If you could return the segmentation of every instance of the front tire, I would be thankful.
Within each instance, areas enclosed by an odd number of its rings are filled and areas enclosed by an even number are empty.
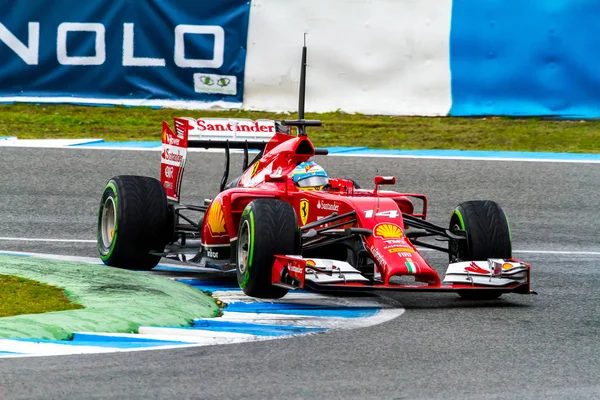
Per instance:
[[[511,233],[507,217],[500,205],[495,202],[487,200],[465,202],[456,207],[450,221],[450,229],[456,229],[465,230],[467,234],[467,240],[457,241],[450,241],[449,246],[450,262],[469,261],[482,261],[491,258],[497,258],[508,259],[512,257]],[[481,290],[467,290],[457,292],[463,298],[473,300],[488,300],[500,297],[502,292],[491,289],[483,289]]]
[[[237,264],[236,268],[238,284],[246,295],[259,298],[282,298],[289,290],[271,285],[271,273],[276,254],[287,255],[296,255],[300,253],[299,228],[296,213],[290,204],[280,200],[270,199],[258,199],[249,203],[244,210],[240,222],[237,244]]]
[[[106,265],[120,268],[136,270],[151,270],[157,265],[162,257],[149,254],[150,251],[163,251],[168,241],[168,229],[169,225],[168,206],[165,192],[159,181],[153,178],[140,176],[118,176],[109,180],[102,194],[97,224],[97,247],[101,259]]]

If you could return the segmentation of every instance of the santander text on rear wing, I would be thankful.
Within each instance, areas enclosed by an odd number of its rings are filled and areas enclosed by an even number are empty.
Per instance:
[[[188,132],[188,147],[207,148],[245,148],[262,150],[276,132],[275,125],[275,121],[263,119],[258,120],[221,118],[175,118],[175,124],[187,124]]]

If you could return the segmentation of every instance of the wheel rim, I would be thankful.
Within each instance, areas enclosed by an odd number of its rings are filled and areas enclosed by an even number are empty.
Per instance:
[[[249,223],[246,219],[242,224],[240,231],[238,235],[238,245],[237,252],[238,267],[239,271],[242,275],[245,273],[248,266],[249,250],[250,232]]]
[[[101,227],[102,245],[104,249],[108,249],[112,246],[115,234],[116,222],[116,206],[113,197],[109,196],[105,201],[103,206]]]

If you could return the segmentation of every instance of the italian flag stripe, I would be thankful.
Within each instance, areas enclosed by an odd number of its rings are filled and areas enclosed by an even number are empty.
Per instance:
[[[409,273],[416,273],[416,267],[412,260],[413,259],[407,259],[407,260],[405,263],[405,264],[407,268]]]

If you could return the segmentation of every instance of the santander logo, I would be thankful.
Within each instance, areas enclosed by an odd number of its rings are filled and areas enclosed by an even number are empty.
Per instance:
[[[239,131],[240,132],[259,132],[274,133],[274,125],[273,121],[261,121],[241,120],[231,119],[209,118],[199,119],[196,122],[197,126],[196,127],[199,131],[218,132],[222,131],[229,132]]]
[[[169,151],[169,149],[165,149],[163,153],[162,154],[162,158],[166,160],[176,162],[181,162],[183,159],[184,157],[185,156],[178,151],[175,153],[176,152]]]
[[[330,211],[338,211],[339,209],[339,204],[335,202],[331,203],[327,203],[324,201],[319,200],[317,204],[317,208],[320,209]]]

